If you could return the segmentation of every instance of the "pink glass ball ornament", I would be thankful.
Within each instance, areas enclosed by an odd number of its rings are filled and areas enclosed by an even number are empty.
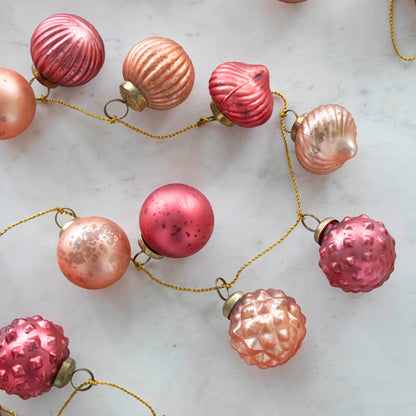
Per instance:
[[[129,107],[137,111],[141,111],[148,107],[155,110],[169,110],[180,104],[188,97],[192,90],[195,77],[194,68],[191,60],[182,47],[173,40],[162,37],[150,37],[136,44],[129,52],[123,64],[123,76],[125,81],[120,87],[120,92]]]
[[[104,63],[105,55],[104,42],[95,27],[86,20],[73,14],[55,14],[40,23],[32,35],[30,48],[32,59],[34,64],[33,73],[40,82],[48,87],[54,87],[58,85],[72,87],[83,85],[96,76]]]
[[[340,288],[346,292],[368,292],[382,285],[390,276],[393,271],[396,256],[395,249],[395,242],[386,229],[383,223],[373,220],[366,215],[361,215],[357,217],[347,217],[339,223],[331,217],[322,221],[315,232],[315,239],[320,245],[320,259],[319,264],[332,286]]]
[[[64,335],[62,328],[50,321],[44,320],[40,315],[23,319],[16,319],[9,325],[0,330],[0,388],[8,394],[15,394],[24,399],[35,397],[49,391],[53,386],[62,365],[69,355],[68,345],[69,341]]]
[[[242,359],[249,365],[256,365],[262,369],[272,368],[285,363],[297,353],[306,334],[305,323],[306,319],[299,306],[293,298],[286,296],[283,291],[272,289],[265,290],[259,289],[254,292],[244,294],[240,292],[233,293],[225,303],[223,309],[223,314],[230,320],[229,333],[231,337],[231,347],[236,350]]]
[[[141,232],[141,238],[138,243],[157,255],[173,258],[181,258],[189,256],[200,250],[208,241],[212,233],[214,225],[214,216],[212,208],[207,198],[199,190],[184,184],[175,183],[160,187],[150,194],[143,204],[139,216],[139,224]]]
[[[71,221],[63,226],[63,231],[58,243],[57,252],[58,265],[66,278],[76,285],[86,289],[102,289],[115,283],[125,274],[130,262],[131,250],[129,241],[125,233],[117,224],[103,217],[92,216]]]
[[[12,70],[5,68],[0,68],[0,140],[9,139],[15,137],[24,131],[29,126],[33,119],[36,111],[36,101],[34,93],[29,83],[23,76]]]
[[[342,106],[329,104],[320,106],[309,113],[298,117],[292,128],[291,136],[295,144],[295,149],[297,158],[302,167],[311,173],[323,175],[334,171],[339,168],[348,160],[355,156],[357,152],[357,142],[356,144],[357,130],[354,119],[350,113]]]
[[[211,108],[215,117],[224,124],[230,126],[234,124],[247,128],[254,127],[264,124],[270,117],[273,111],[273,95],[270,88],[269,79],[269,71],[264,65],[253,65],[237,62],[228,62],[218,66],[213,72],[209,81],[209,91],[213,101]]]

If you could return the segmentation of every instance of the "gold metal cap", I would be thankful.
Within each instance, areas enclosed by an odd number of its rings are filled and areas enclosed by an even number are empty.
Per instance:
[[[335,218],[329,217],[327,218],[326,218],[320,222],[315,230],[314,234],[314,238],[317,243],[319,244],[319,242],[320,236],[322,232],[329,223],[333,221],[337,221],[338,222]]]
[[[71,380],[71,378],[75,370],[76,364],[75,360],[71,359],[73,358],[68,357],[63,363],[58,373],[54,382],[54,386],[60,388],[62,388],[68,384]]]
[[[54,83],[49,81],[41,75],[37,68],[33,65],[32,66],[32,72],[35,78],[43,85],[48,88],[54,88],[58,87],[58,84]]]
[[[235,125],[235,123],[230,120],[222,113],[214,102],[211,102],[210,107],[213,113],[213,116],[220,122],[226,126],[231,127]]]
[[[59,237],[61,237],[65,230],[69,228],[73,223],[77,221],[77,219],[72,219],[68,221],[61,227],[59,234]]]
[[[294,142],[296,141],[296,136],[299,128],[301,124],[308,114],[309,113],[305,113],[297,117],[297,118],[292,127],[291,132],[291,137]]]
[[[143,111],[147,107],[147,103],[145,98],[140,92],[134,85],[134,84],[128,81],[124,81],[119,87],[120,93],[123,99],[126,102],[127,106],[131,108],[136,111]]]
[[[225,302],[223,306],[223,314],[228,320],[234,306],[244,295],[244,293],[240,291],[238,291],[229,296],[229,297]]]
[[[138,239],[138,243],[140,247],[144,254],[153,259],[162,259],[163,257],[150,249],[146,244],[143,239],[141,235],[140,236]]]

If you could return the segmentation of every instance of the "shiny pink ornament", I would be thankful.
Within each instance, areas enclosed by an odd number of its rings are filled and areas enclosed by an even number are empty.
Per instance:
[[[22,133],[31,123],[35,114],[36,108],[36,102],[33,90],[27,80],[15,71],[5,68],[0,68],[0,140],[10,139]]]
[[[60,237],[57,249],[57,256],[58,264],[63,274],[74,284],[87,289],[102,289],[115,283],[124,275],[130,262],[131,251],[129,241],[123,230],[115,223],[105,218],[99,217],[85,217],[76,221],[67,228]]]
[[[389,277],[393,270],[396,256],[395,249],[395,242],[386,229],[382,222],[374,221],[366,215],[361,215],[357,217],[347,217],[339,223],[331,223],[328,227],[327,234],[323,238],[320,249],[320,260],[319,264],[332,286],[339,287],[346,292],[367,292],[382,285]]]
[[[139,217],[139,224],[143,240],[152,251],[162,256],[177,258],[187,257],[199,251],[208,241],[212,233],[214,224],[214,216],[212,208],[207,198],[200,191],[190,186],[176,183],[163,186],[151,193],[142,206]]]
[[[0,389],[5,390],[7,394],[16,394],[23,399],[34,397],[49,391],[53,385],[58,372],[62,364],[69,355],[68,345],[69,341],[64,335],[61,327],[45,320],[40,315],[24,319],[16,319],[9,325],[0,330]]]
[[[213,72],[209,81],[209,90],[213,101],[223,115],[236,124],[242,127],[254,127],[264,124],[270,117],[273,111],[273,95],[270,88],[269,81],[269,71],[264,65],[251,65],[238,62],[228,62],[218,66]]]
[[[271,368],[285,363],[296,354],[301,345],[306,333],[305,323],[306,319],[294,299],[285,295],[283,291],[272,289],[265,290],[259,289],[254,292],[245,294],[234,306],[229,316],[230,322],[229,333],[231,337],[231,347],[250,365],[256,365],[262,369]]]
[[[146,101],[147,106],[152,109],[159,110],[168,110],[182,103],[189,95],[193,87],[195,77],[194,68],[191,60],[182,47],[177,43],[171,39],[160,37],[151,37],[140,42],[133,47],[128,54],[123,64],[123,74],[124,80],[132,83],[139,91]]]
[[[83,85],[96,76],[104,63],[105,53],[104,44],[101,37],[93,25],[81,17],[71,14],[57,14],[49,17],[40,24],[33,33],[31,40],[31,54],[34,65],[39,72],[47,81],[61,86],[72,87]]]

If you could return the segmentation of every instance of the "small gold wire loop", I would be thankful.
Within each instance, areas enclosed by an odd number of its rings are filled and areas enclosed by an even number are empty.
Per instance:
[[[215,282],[216,290],[220,298],[226,302],[229,297],[229,285],[224,279],[220,277],[221,278],[217,278]],[[227,292],[227,297],[224,297],[220,290],[225,288]]]
[[[317,224],[321,223],[321,220],[319,218],[312,214],[304,213],[303,215],[303,219],[301,219],[302,225],[308,230],[312,232],[315,232],[316,230],[309,227],[306,223],[306,218],[304,217],[310,217],[314,219],[319,223]]]
[[[139,262],[136,260],[141,254],[145,254],[143,250],[139,252],[131,259],[134,264],[137,265],[143,266],[150,262],[151,258],[149,255],[147,259],[143,262]]]
[[[75,391],[86,391],[90,389],[93,385],[94,384],[90,381],[94,382],[95,378],[92,372],[88,369],[84,368],[79,368],[81,369],[76,369],[73,373],[71,377],[70,382]],[[85,385],[85,382],[80,384],[79,386],[75,386],[73,382],[73,379],[74,375],[78,372],[85,372],[90,376],[87,385]]]
[[[117,118],[120,120],[124,119],[127,115],[129,111],[129,106],[128,106],[126,101],[121,99],[112,99],[105,104],[104,109],[104,113],[108,119],[113,119],[114,115],[112,116],[111,117],[107,111],[108,105],[114,102],[119,102],[125,104],[126,108],[126,110],[123,116]]]
[[[32,84],[36,78],[34,77],[32,78],[28,81],[31,86]]]
[[[288,109],[284,111],[284,117],[285,117],[289,114],[287,113],[292,113],[298,120],[299,116],[294,110]],[[291,130],[289,130],[285,128],[285,132],[287,133],[291,133]]]
[[[209,122],[216,121],[217,121],[216,117],[212,116],[208,116],[210,117],[201,117],[196,124],[197,124],[198,127],[202,127],[209,123]]]
[[[58,219],[58,215],[64,214],[66,210],[67,211],[71,213],[74,218],[77,218],[77,216],[75,212],[70,208],[61,208],[62,211],[57,211],[55,215],[55,222],[57,226],[61,229],[62,229],[62,226],[59,224]]]

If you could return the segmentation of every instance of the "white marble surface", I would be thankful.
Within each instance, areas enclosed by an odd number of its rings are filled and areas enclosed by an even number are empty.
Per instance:
[[[233,416],[414,415],[416,411],[416,310],[414,272],[415,132],[416,63],[401,62],[392,49],[388,27],[388,1],[356,0],[340,1],[312,0],[293,6],[273,0],[162,0],[105,2],[96,0],[18,1],[2,0],[0,18],[0,64],[30,77],[29,40],[34,29],[45,17],[58,12],[76,13],[94,23],[106,44],[106,61],[100,74],[89,84],[74,89],[58,88],[52,96],[100,114],[106,100],[117,97],[123,59],[133,44],[152,35],[168,36],[182,45],[193,60],[197,76],[193,92],[184,104],[164,114],[150,110],[128,115],[128,122],[159,135],[174,131],[210,113],[207,83],[212,70],[220,63],[233,60],[266,65],[270,70],[272,88],[285,93],[290,107],[301,113],[324,103],[344,104],[354,116],[358,127],[359,154],[336,173],[321,178],[305,172],[296,161],[291,142],[291,154],[305,212],[312,212],[320,217],[367,214],[384,222],[397,242],[398,256],[394,273],[382,287],[368,294],[352,295],[331,287],[318,266],[318,248],[309,232],[300,227],[280,246],[248,268],[233,288],[245,291],[273,287],[295,297],[307,318],[307,336],[299,353],[285,366],[264,371],[246,365],[229,346],[228,323],[221,313],[222,303],[215,292],[198,294],[180,293],[157,285],[131,267],[117,285],[94,293],[74,286],[61,275],[54,256],[58,235],[52,214],[14,229],[0,239],[0,266],[2,281],[2,327],[17,317],[39,314],[63,326],[78,365],[93,370],[97,378],[122,384],[151,403],[159,416],[227,414]],[[194,287],[210,287],[219,275],[230,281],[241,265],[280,237],[296,219],[296,205],[285,160],[278,118],[280,103],[277,99],[274,116],[266,125],[253,129],[227,128],[216,123],[164,142],[157,142],[118,126],[96,121],[53,104],[39,105],[33,124],[20,137],[0,143],[0,229],[37,212],[59,205],[73,208],[79,216],[98,215],[112,219],[124,229],[136,251],[139,208],[147,195],[161,185],[179,181],[199,188],[211,201],[217,219],[212,239],[203,250],[189,259],[154,262],[148,268],[165,282]],[[150,414],[147,410],[116,391],[98,387],[79,396],[65,414]],[[31,414],[55,415],[71,391],[69,387],[26,401],[0,393],[0,403],[24,416]],[[416,8],[411,0],[397,1],[396,27],[403,51],[416,53]]]

